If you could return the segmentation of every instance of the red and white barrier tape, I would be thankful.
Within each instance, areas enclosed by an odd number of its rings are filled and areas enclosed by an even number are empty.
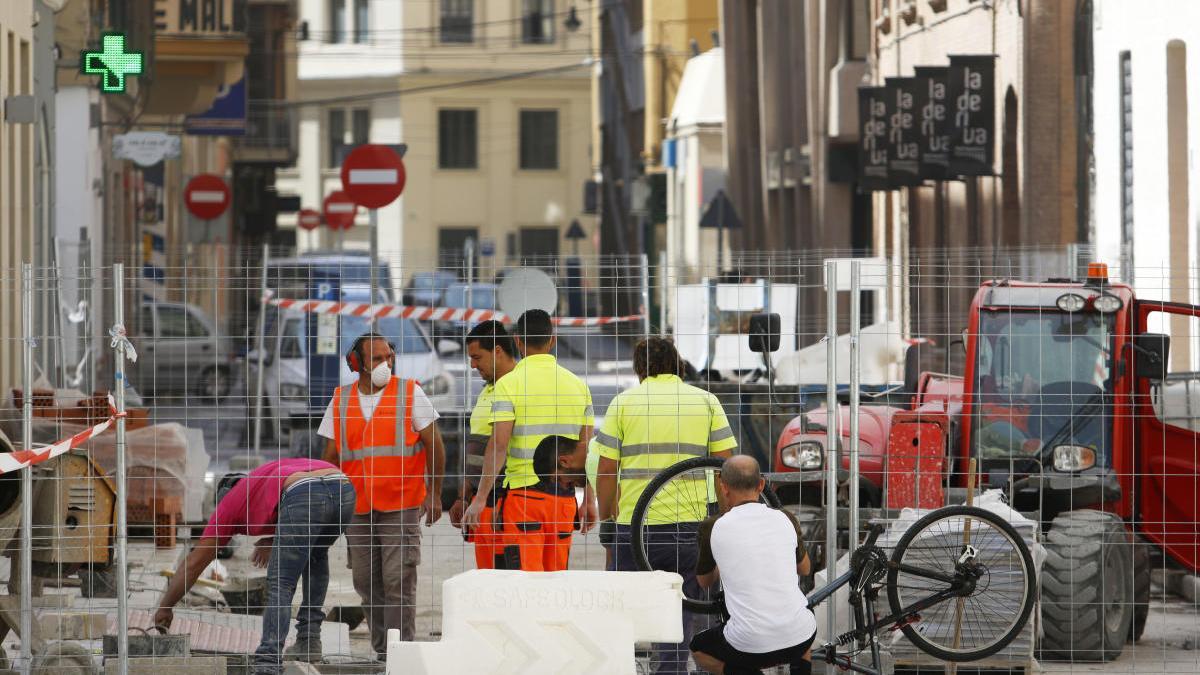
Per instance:
[[[428,307],[400,305],[274,298],[268,291],[267,298],[271,305],[295,311],[322,314],[336,314],[368,318],[407,318],[434,321],[464,321],[477,322],[489,320],[509,322],[513,319],[496,310],[441,307]],[[611,317],[552,317],[552,321],[558,326],[581,327],[596,326],[614,323],[642,320],[641,314]]]
[[[42,462],[67,452],[83,444],[93,437],[102,433],[109,428],[114,421],[125,414],[116,412],[114,399],[109,395],[108,401],[112,415],[106,420],[69,438],[43,448],[31,450],[20,450],[10,453],[0,453],[0,474],[11,472]]]

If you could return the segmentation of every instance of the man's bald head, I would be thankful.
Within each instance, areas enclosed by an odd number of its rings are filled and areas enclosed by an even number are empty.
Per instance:
[[[725,460],[722,466],[720,477],[721,481],[730,492],[737,493],[758,492],[761,488],[762,479],[758,461],[749,455],[736,455]]]

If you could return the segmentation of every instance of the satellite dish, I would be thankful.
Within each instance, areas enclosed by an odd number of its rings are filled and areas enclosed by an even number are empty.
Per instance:
[[[558,303],[558,294],[554,281],[543,271],[533,268],[517,268],[506,273],[498,291],[497,303],[500,310],[514,321],[528,309],[542,309],[553,315]]]

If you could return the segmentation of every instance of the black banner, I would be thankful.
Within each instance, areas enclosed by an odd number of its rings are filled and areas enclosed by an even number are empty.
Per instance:
[[[858,87],[859,105],[860,136],[859,145],[859,189],[863,191],[889,190],[887,116],[886,87]]]
[[[995,119],[995,55],[951,55],[950,59],[948,96],[953,114],[953,132],[951,138],[949,167],[951,174],[959,176],[993,175]]]
[[[951,117],[948,107],[947,93],[949,68],[944,67],[915,67],[918,97],[915,106],[918,112],[919,124],[919,140],[921,147],[920,174],[923,179],[942,180],[949,178],[949,162],[950,136],[952,132]]]
[[[922,185],[920,173],[920,148],[918,114],[919,110],[916,104],[918,83],[916,79],[911,77],[886,78],[886,85],[888,129],[888,168],[889,184],[894,187]]]

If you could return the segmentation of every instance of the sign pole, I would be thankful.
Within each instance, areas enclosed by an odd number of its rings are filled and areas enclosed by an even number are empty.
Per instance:
[[[128,495],[126,483],[127,463],[126,459],[125,380],[125,364],[126,352],[123,343],[118,342],[119,347],[114,355],[115,367],[114,379],[115,383],[114,399],[117,416],[115,433],[116,455],[115,479],[116,483],[116,533],[114,549],[115,554],[118,618],[117,632],[118,670],[121,675],[128,673],[128,639],[127,584],[128,580],[127,547],[127,505]],[[114,266],[114,309],[115,335],[124,340],[124,265],[117,262]]]
[[[369,243],[370,251],[369,256],[370,260],[369,275],[370,297],[370,304],[377,304],[378,282],[378,209],[369,209]],[[372,331],[375,327],[376,319],[372,315],[369,325]]]
[[[31,672],[33,631],[32,582],[32,520],[33,510],[32,487],[32,464],[21,469],[20,478],[21,502],[21,531],[19,569],[20,583],[20,635],[21,657],[25,672]],[[22,295],[23,350],[22,445],[24,450],[32,450],[32,433],[33,345],[35,339],[33,333],[33,272],[31,263],[24,263],[22,271],[23,282]]]
[[[825,457],[826,477],[825,498],[826,520],[825,563],[827,584],[836,578],[838,554],[837,545],[837,470],[840,466],[837,444],[839,440],[839,413],[837,405],[837,347],[837,263],[833,260],[826,260],[825,268],[827,327],[825,338],[827,363],[826,384],[826,446]],[[837,634],[837,602],[828,602],[826,610],[827,640],[832,641]],[[831,675],[837,672],[833,664],[826,664],[826,674]]]
[[[270,245],[264,242],[260,296],[260,310],[258,322],[257,349],[257,381],[255,407],[255,426],[254,453],[256,457],[260,454],[262,434],[262,421],[263,400],[265,393],[264,388],[265,326],[268,304],[266,296],[268,287],[268,266],[270,254]],[[281,329],[283,323],[279,321],[280,325],[276,327],[277,331]]]

